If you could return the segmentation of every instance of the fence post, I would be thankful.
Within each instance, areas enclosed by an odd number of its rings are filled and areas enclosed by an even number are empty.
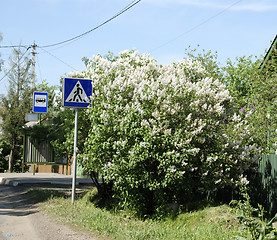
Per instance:
[[[24,130],[23,141],[23,150],[22,165],[22,173],[24,173],[24,167],[25,161],[26,149],[25,151],[26,143],[26,134]]]

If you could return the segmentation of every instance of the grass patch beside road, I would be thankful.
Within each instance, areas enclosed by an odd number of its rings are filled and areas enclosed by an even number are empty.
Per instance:
[[[239,225],[234,215],[231,214],[229,206],[225,205],[214,207],[207,207],[201,210],[181,214],[174,219],[169,218],[161,221],[150,220],[142,221],[127,215],[121,212],[115,214],[104,209],[97,208],[94,204],[90,202],[91,196],[90,191],[84,196],[76,199],[74,205],[71,204],[71,198],[66,198],[63,196],[55,195],[51,192],[47,192],[44,197],[47,201],[41,204],[44,210],[63,221],[90,231],[105,239],[131,240],[135,239],[140,240],[160,240],[164,239],[179,240],[189,239],[202,240],[225,240],[235,239],[235,236],[239,234]],[[33,192],[34,195],[40,192]],[[48,193],[52,197],[47,197]]]

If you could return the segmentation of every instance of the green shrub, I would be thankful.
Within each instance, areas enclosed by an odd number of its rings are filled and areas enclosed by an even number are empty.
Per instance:
[[[232,98],[226,88],[219,80],[208,77],[205,70],[199,61],[182,60],[177,64],[162,66],[157,65],[155,60],[147,55],[141,55],[135,51],[124,51],[117,57],[110,56],[106,58],[98,55],[87,61],[87,70],[81,73],[74,73],[73,76],[93,79],[92,83],[93,87],[92,105],[87,112],[91,125],[88,136],[85,142],[84,153],[79,157],[85,169],[90,175],[100,172],[103,178],[101,187],[110,185],[105,189],[119,199],[122,206],[135,210],[142,217],[167,212],[169,204],[184,205],[197,199],[205,197],[216,189],[248,183],[242,172],[249,167],[251,155],[256,148],[250,141],[249,131],[245,121],[232,112]]]

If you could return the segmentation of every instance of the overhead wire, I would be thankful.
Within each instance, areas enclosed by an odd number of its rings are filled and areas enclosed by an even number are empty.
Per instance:
[[[5,75],[0,79],[0,83],[14,68],[18,65],[14,64],[13,65],[9,70],[10,71],[7,71]],[[31,47],[28,47],[26,50],[21,56],[18,61],[19,63],[23,57],[28,51]]]
[[[41,71],[40,65],[39,61],[38,54],[36,54],[36,60],[38,64],[39,71],[40,77],[41,82],[43,82]]]
[[[175,41],[185,35],[193,31],[203,25],[215,18],[222,14],[231,8],[236,5],[243,0],[239,0],[228,6],[219,12],[206,19],[198,24],[192,27],[186,31],[172,39],[149,51],[149,52],[153,52]]]
[[[45,49],[41,47],[38,46],[39,49],[41,49],[48,54],[53,57],[57,60],[61,62],[70,68],[76,70],[74,71],[79,71],[77,69],[65,62],[56,56],[51,53]]]
[[[116,14],[110,18],[93,28],[83,33],[69,39],[61,41],[56,43],[43,46],[40,46],[40,48],[47,48],[56,46],[71,42],[75,41],[90,33],[94,31],[118,17],[142,1],[143,0],[134,0],[122,9]],[[0,48],[10,48],[23,47],[27,48],[30,46],[24,45],[7,45],[1,46],[0,44]]]
[[[53,57],[58,60],[72,69],[76,70],[76,69],[56,56],[52,54],[48,51],[43,48],[47,48],[52,47],[64,44],[68,44],[79,39],[88,34],[94,31],[108,23],[133,7],[141,1],[143,0],[134,0],[122,9],[116,14],[112,17],[102,23],[91,29],[90,30],[71,38],[63,41],[52,44],[47,45],[43,46],[36,46],[38,47]],[[1,46],[0,44],[0,48],[17,48],[24,47],[27,49],[26,50],[19,60],[19,62],[22,58],[31,47],[31,45],[28,46],[24,45],[7,45]],[[10,68],[10,69],[0,80],[0,82],[10,73],[15,66],[15,65]]]
[[[57,46],[64,44],[68,45],[69,44],[96,30],[111,21],[130,9],[143,0],[134,0],[122,9],[116,14],[107,20],[93,28],[83,33],[69,39],[61,41],[56,43],[43,46],[37,46],[41,49],[64,64],[73,69],[76,70],[75,68],[71,66],[67,63],[62,60],[43,48],[47,48]],[[196,25],[191,28],[185,32],[172,39],[157,47],[149,51],[150,52],[156,51],[157,50],[189,33],[196,29],[215,18],[222,14],[229,9],[243,0],[238,0],[229,6],[225,8],[221,11],[212,16]],[[30,46],[21,46],[12,45],[10,46],[0,46],[0,48],[25,47],[29,50]],[[7,74],[0,80],[1,81]]]
[[[112,17],[102,23],[91,29],[83,33],[69,39],[63,41],[48,45],[42,46],[39,48],[47,48],[56,46],[71,42],[77,40],[90,33],[94,31],[118,17],[133,7],[141,1],[143,0],[135,0],[133,1],[122,9],[116,14]]]
[[[0,48],[21,48],[22,47],[27,48],[30,46],[24,45],[7,45],[1,46],[0,44]]]

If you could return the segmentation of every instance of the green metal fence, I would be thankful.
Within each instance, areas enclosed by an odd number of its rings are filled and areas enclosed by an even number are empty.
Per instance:
[[[24,161],[26,163],[39,163],[54,162],[54,153],[53,149],[48,143],[44,142],[42,142],[38,144],[34,144],[31,140],[29,136],[26,136],[25,140]]]
[[[43,142],[35,144],[36,143],[32,142],[30,137],[25,135],[24,140],[24,147],[23,145],[24,150],[22,167],[22,171],[24,171],[24,164],[32,164],[33,166],[33,174],[35,174],[35,166],[40,165],[51,165],[53,166],[64,165],[68,166],[67,158],[62,159],[58,159],[58,160],[54,158],[55,154],[53,149],[51,145],[47,142]],[[66,167],[66,174],[68,174],[68,170]]]
[[[261,158],[259,165],[259,171],[261,175],[261,179],[266,195],[265,197],[267,198],[266,201],[268,205],[269,206],[267,206],[270,212],[277,212],[277,155],[275,154],[270,154],[266,155],[262,155]]]

